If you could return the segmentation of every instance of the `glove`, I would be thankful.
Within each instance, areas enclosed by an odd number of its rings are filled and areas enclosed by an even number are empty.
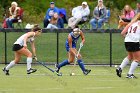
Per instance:
[[[81,42],[80,45],[80,47],[83,47],[83,42]]]
[[[35,56],[32,58],[37,61],[37,57]]]

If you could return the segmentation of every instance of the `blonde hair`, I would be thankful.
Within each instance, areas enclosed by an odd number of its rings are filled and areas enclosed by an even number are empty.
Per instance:
[[[135,22],[139,20],[140,20],[140,13],[137,13],[133,19],[132,18],[131,22]]]
[[[133,11],[133,10],[130,5],[125,5],[123,9],[122,13],[125,15],[130,12]],[[126,7],[128,7],[128,11],[126,11]]]
[[[59,17],[58,15],[58,13],[54,13],[54,14],[51,19],[50,22],[52,24],[57,24],[58,19],[60,19],[58,17]],[[54,15],[57,15],[57,18],[56,19]]]

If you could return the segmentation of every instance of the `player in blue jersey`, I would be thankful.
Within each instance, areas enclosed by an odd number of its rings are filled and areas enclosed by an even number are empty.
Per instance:
[[[79,38],[81,37],[82,41],[80,44],[82,47],[85,41],[85,38],[83,33],[79,28],[77,25],[70,34],[69,32],[69,34],[65,44],[66,49],[68,53],[68,59],[63,61],[63,62],[57,65],[56,68],[57,66],[56,72],[59,72],[60,68],[64,66],[74,62],[75,57],[77,57],[78,61],[77,59],[78,64],[83,72],[83,74],[88,75],[86,74],[90,73],[91,70],[85,69],[85,67],[83,61],[82,61],[80,53],[77,55],[76,44]]]

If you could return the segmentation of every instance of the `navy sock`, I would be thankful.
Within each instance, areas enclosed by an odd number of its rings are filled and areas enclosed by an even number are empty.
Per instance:
[[[85,68],[84,64],[80,58],[78,61],[77,59],[78,64],[83,72],[84,70],[85,72]]]
[[[68,60],[65,60],[62,62],[57,66],[58,68],[59,69],[64,66],[68,64],[69,64]]]

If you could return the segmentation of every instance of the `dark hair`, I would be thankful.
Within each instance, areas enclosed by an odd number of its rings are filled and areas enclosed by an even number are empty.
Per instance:
[[[79,28],[79,26],[77,25],[73,28]]]
[[[32,32],[35,32],[39,30],[41,30],[42,32],[42,30],[39,26],[38,24],[35,24],[32,30],[34,31]]]

